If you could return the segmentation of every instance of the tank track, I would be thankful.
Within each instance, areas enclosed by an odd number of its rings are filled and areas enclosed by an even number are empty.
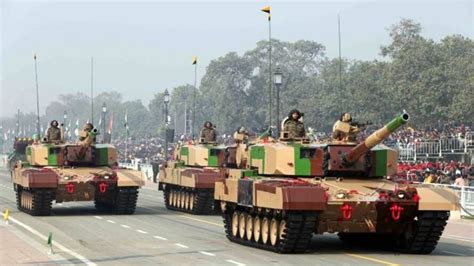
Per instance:
[[[131,188],[123,187],[118,189],[115,193],[115,197],[111,197],[104,200],[97,198],[94,201],[95,207],[98,211],[102,212],[120,214],[132,214],[135,212],[138,196],[138,190],[135,188]]]
[[[427,211],[425,212],[419,212],[417,217],[418,219],[412,222],[409,227],[404,233],[400,235],[399,241],[397,243],[397,249],[401,252],[415,254],[429,254],[434,250],[443,232],[449,218],[449,212],[443,211]]]
[[[270,211],[256,212],[251,208],[240,208],[232,209],[227,208],[223,213],[223,218],[226,236],[230,241],[244,245],[280,253],[303,253],[307,251],[310,246],[314,230],[318,221],[318,212],[308,212],[300,211],[288,212],[283,215]],[[248,222],[245,222],[244,228],[239,228],[236,236],[233,230],[233,216],[237,214],[246,217],[244,220],[251,218],[254,222],[252,224],[252,229],[248,230],[247,226]],[[260,220],[261,229],[256,241],[255,232],[255,220],[258,216]],[[268,236],[266,241],[263,240],[265,218],[270,225],[267,229]],[[273,230],[271,225],[274,219],[277,223],[278,230],[272,241]],[[246,231],[245,235],[242,237],[240,230]],[[247,231],[254,232],[249,235]]]
[[[48,216],[51,214],[52,206],[52,202],[54,198],[54,191],[49,189],[43,189],[25,190],[19,187],[16,192],[16,196],[17,208],[21,211],[29,214],[33,216]]]
[[[138,190],[135,188],[119,188],[118,190],[114,208],[114,212],[117,214],[132,214],[135,212],[138,196]]]
[[[214,197],[213,190],[209,189],[188,189],[176,187],[171,187],[167,186],[163,192],[164,198],[164,202],[167,209],[179,211],[188,213],[196,215],[204,215],[213,214],[214,201]]]

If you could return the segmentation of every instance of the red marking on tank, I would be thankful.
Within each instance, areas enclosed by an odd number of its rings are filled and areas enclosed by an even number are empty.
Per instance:
[[[400,218],[401,214],[404,209],[403,207],[402,207],[398,204],[397,203],[393,203],[392,207],[390,208],[391,212],[392,219],[396,221],[398,221]]]
[[[67,192],[72,194],[73,192],[74,194],[74,185],[73,183],[69,183],[65,185]]]
[[[324,195],[324,197],[327,202],[329,199],[329,195],[325,190]]]
[[[353,207],[346,203],[342,205],[341,208],[340,207],[344,220],[348,220],[352,217]]]
[[[106,192],[109,185],[105,182],[103,182],[99,184],[99,190],[101,193],[105,193]]]
[[[357,190],[353,189],[354,190],[350,190],[348,194],[359,194],[359,192]]]
[[[414,202],[419,202],[420,200],[420,196],[416,193],[415,193],[412,198]]]
[[[379,199],[383,200],[387,200],[388,198],[388,193],[384,191],[380,191],[382,192],[379,192]]]

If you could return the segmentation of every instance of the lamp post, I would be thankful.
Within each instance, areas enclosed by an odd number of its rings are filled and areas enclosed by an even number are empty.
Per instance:
[[[274,83],[277,89],[276,94],[276,120],[277,134],[277,138],[279,137],[280,133],[280,126],[281,128],[280,121],[280,89],[282,82],[282,74],[280,68],[277,68],[274,74]]]
[[[67,132],[64,130],[66,126],[67,115],[67,111],[65,110],[64,109],[63,118],[63,122],[62,124],[64,136],[63,137],[65,142],[67,139]],[[68,128],[67,130],[69,130]]]
[[[167,89],[165,89],[164,96],[165,117],[165,151],[164,156],[165,154],[165,160],[167,160],[168,154],[168,125],[169,121],[168,116],[168,105],[170,101],[170,97],[169,93]]]
[[[103,139],[103,143],[105,143],[107,142],[106,129],[106,119],[107,107],[105,102],[103,102],[102,107],[102,129]]]

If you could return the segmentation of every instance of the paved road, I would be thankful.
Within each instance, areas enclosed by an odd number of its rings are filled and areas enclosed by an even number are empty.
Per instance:
[[[162,194],[153,189],[141,189],[136,214],[127,216],[104,215],[97,212],[91,202],[57,204],[53,205],[53,215],[49,217],[32,217],[16,210],[14,193],[8,175],[5,171],[0,171],[0,210],[10,208],[13,219],[10,226],[23,231],[36,246],[42,246],[44,254],[48,251],[44,238],[49,232],[53,232],[56,256],[48,256],[48,260],[38,260],[34,263],[48,263],[52,260],[62,264],[67,263],[78,264],[85,263],[103,265],[132,264],[136,265],[151,264],[210,265],[266,265],[270,264],[287,265],[312,265],[325,264],[348,265],[368,265],[395,264],[408,265],[421,264],[426,265],[433,264],[472,265],[474,253],[474,223],[462,221],[450,221],[444,236],[435,251],[430,255],[406,255],[374,248],[352,247],[343,245],[334,234],[313,237],[311,252],[306,254],[280,255],[231,243],[224,236],[221,216],[194,216],[166,210],[163,204]],[[0,249],[5,248],[7,244],[1,244]]]

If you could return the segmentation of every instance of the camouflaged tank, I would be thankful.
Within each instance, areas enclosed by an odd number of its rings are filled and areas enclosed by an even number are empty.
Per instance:
[[[59,142],[54,143],[36,142],[25,147],[26,160],[16,160],[11,175],[12,181],[16,192],[17,204],[18,209],[35,216],[40,215],[50,215],[53,200],[57,203],[75,201],[94,201],[96,208],[101,211],[119,214],[132,214],[135,210],[138,194],[138,190],[144,183],[140,172],[117,168],[117,152],[114,146],[107,144],[94,144],[94,140],[98,130],[94,129],[86,135],[84,140],[76,144]]]
[[[225,179],[216,181],[215,198],[221,205],[227,238],[231,241],[246,245],[282,253],[294,253],[305,252],[309,247],[313,234],[338,233],[340,239],[349,243],[365,243],[371,241],[377,245],[388,244],[402,252],[422,254],[427,254],[434,250],[448,220],[450,211],[457,209],[457,196],[448,189],[423,187],[411,184],[393,182],[388,177],[396,173],[398,152],[380,143],[409,119],[409,114],[403,113],[359,144],[339,142],[322,144],[312,143],[304,139],[292,140],[285,138],[287,132],[282,132],[282,138],[276,142],[264,142],[246,147],[244,163],[239,167],[225,169]],[[230,149],[229,153],[239,153]]]
[[[181,211],[199,215],[213,213],[214,201],[214,185],[216,180],[221,176],[218,167],[222,165],[225,155],[225,147],[214,143],[202,143],[198,144],[185,144],[177,147],[174,152],[174,159],[167,162],[160,168],[159,183],[158,188],[163,191],[165,205],[168,209]]]

